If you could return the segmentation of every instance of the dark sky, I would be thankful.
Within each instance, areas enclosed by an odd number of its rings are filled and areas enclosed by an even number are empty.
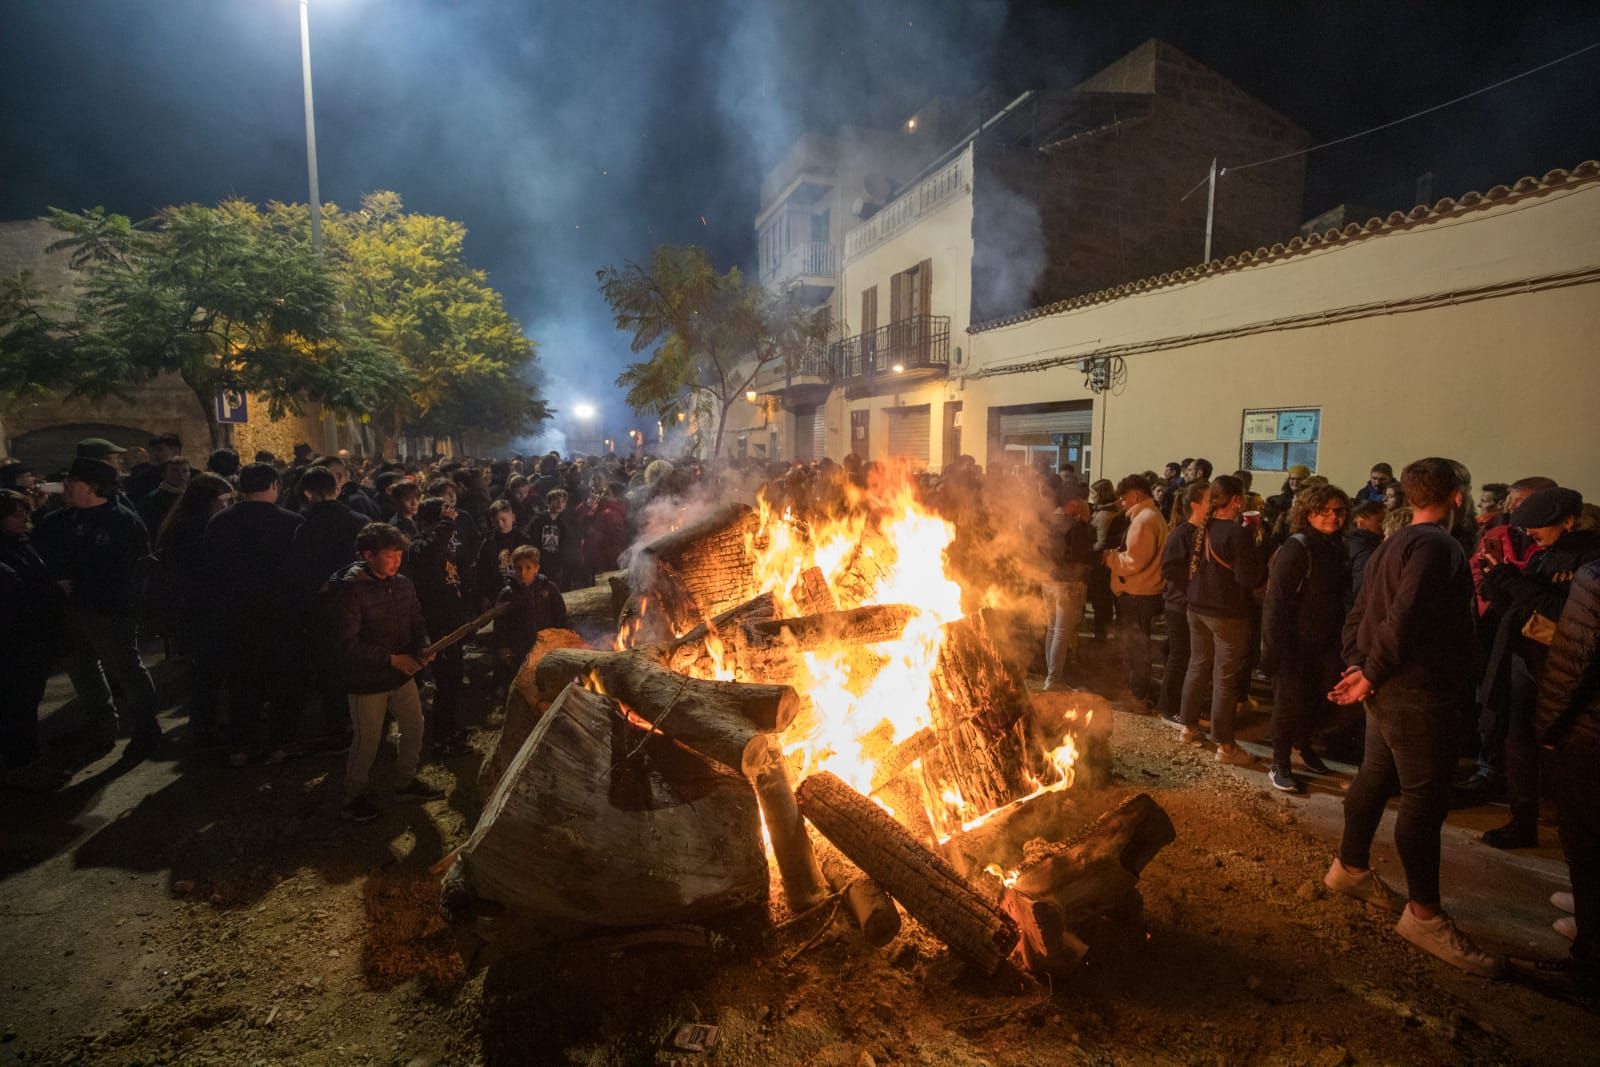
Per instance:
[[[750,263],[760,171],[803,127],[840,121],[897,123],[929,95],[1072,84],[1153,35],[1166,39],[1287,114],[1320,141],[1389,120],[1600,40],[1600,5],[1490,3],[1013,3],[973,0],[310,0],[322,197],[347,205],[377,187],[398,190],[411,209],[455,217],[470,227],[469,256],[486,269],[541,350],[551,402],[563,408],[582,398],[600,403],[614,427],[625,417],[611,381],[629,355],[593,285],[597,267],[642,258],[658,242],[702,242],[721,265]],[[97,204],[138,217],[171,202],[306,197],[296,0],[11,0],[0,40],[0,219]],[[1348,200],[1378,208],[1409,207],[1416,175],[1431,169],[1439,197],[1600,156],[1600,49],[1552,70],[1400,128],[1312,156],[1305,214]]]

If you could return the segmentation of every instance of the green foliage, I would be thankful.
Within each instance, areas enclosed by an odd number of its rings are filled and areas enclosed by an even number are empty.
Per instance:
[[[66,235],[49,248],[67,252],[81,292],[69,310],[47,308],[27,276],[0,283],[0,393],[53,389],[99,397],[167,371],[181,375],[211,418],[211,399],[218,389],[240,389],[263,397],[275,417],[310,399],[396,429],[444,435],[469,429],[516,434],[548,415],[543,402],[524,376],[536,352],[485,277],[461,258],[465,228],[444,218],[406,214],[396,193],[374,193],[354,213],[325,209],[326,254],[313,254],[309,244],[309,212],[303,205],[270,204],[264,209],[240,200],[168,208],[139,225],[99,208],[77,214],[52,209],[49,221]]]
[[[667,420],[692,407],[697,397],[710,401],[719,413],[712,454],[718,454],[728,411],[767,366],[780,365],[792,368],[800,358],[825,342],[830,326],[826,308],[806,306],[795,288],[773,291],[747,280],[736,267],[720,275],[699,246],[660,246],[653,250],[648,266],[607,267],[597,272],[601,292],[611,306],[617,327],[631,335],[630,347],[635,354],[649,350],[649,359],[630,364],[617,379],[632,409]]]

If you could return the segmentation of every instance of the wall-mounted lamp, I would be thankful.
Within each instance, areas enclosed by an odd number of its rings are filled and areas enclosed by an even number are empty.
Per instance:
[[[752,389],[747,391],[745,394],[746,401],[752,405],[756,403],[758,399],[758,395],[757,391]]]
[[[904,373],[904,365],[900,363],[894,363],[891,368],[894,373],[899,374]]]

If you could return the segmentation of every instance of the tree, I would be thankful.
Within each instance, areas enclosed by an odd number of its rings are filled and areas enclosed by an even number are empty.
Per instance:
[[[831,325],[826,307],[806,307],[795,287],[771,291],[745,279],[737,267],[720,275],[700,247],[662,245],[653,250],[647,267],[629,263],[621,269],[607,267],[597,272],[600,289],[612,309],[617,327],[629,333],[634,354],[650,350],[649,359],[630,364],[617,379],[634,411],[668,420],[692,406],[698,397],[718,414],[712,453],[719,456],[727,414],[765,369],[774,365],[792,369],[802,357],[824,343]]]
[[[79,214],[52,209],[50,221],[67,235],[50,249],[69,252],[69,264],[82,278],[81,293],[69,310],[49,309],[25,276],[0,286],[0,392],[58,389],[92,398],[120,392],[126,385],[172,371],[195,392],[217,444],[214,398],[222,388],[261,395],[275,418],[311,399],[384,428],[446,436],[469,428],[513,435],[548,416],[544,403],[526,377],[536,350],[484,277],[461,258],[465,228],[444,218],[406,214],[396,193],[374,193],[353,213],[327,206],[327,254],[312,253],[305,206],[270,203],[265,210],[241,200],[168,208],[139,225],[99,208]]]

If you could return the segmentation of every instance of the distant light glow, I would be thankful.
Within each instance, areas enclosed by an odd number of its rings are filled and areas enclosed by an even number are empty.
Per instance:
[[[903,364],[899,363],[892,364],[892,371],[897,374],[903,373],[905,368]]]
[[[576,418],[586,421],[595,417],[597,411],[595,405],[585,402],[581,402],[574,405],[573,412]]]
[[[745,393],[745,398],[749,404],[756,404],[759,394],[754,390],[750,390]]]
[[[914,132],[917,128],[917,119],[913,116],[907,120],[906,125],[907,132]]]

